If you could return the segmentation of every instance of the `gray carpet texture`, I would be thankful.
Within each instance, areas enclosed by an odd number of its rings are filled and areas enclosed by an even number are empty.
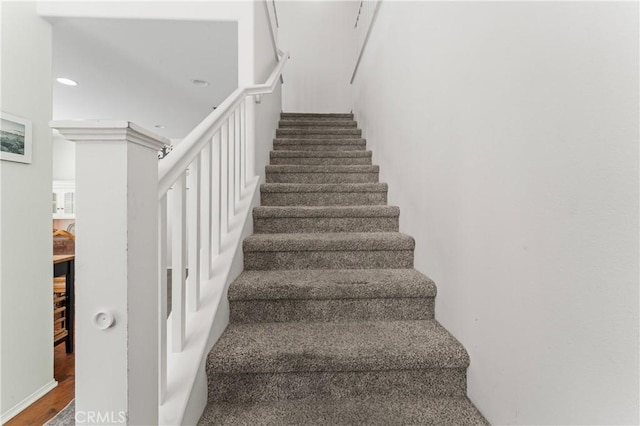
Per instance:
[[[347,206],[380,205],[387,205],[387,185],[382,183],[364,183],[356,184],[352,183],[334,184],[265,183],[261,185],[261,205],[266,206]]]
[[[335,150],[331,151],[299,151],[273,150],[270,154],[270,159],[271,165],[283,165],[287,164],[292,165],[372,165],[372,152],[356,150],[342,151]]]
[[[229,287],[230,324],[207,357],[208,403],[199,425],[485,425],[489,424],[466,396],[466,372],[471,360],[465,348],[434,318],[436,287],[433,281],[413,268],[415,240],[399,231],[400,208],[387,205],[387,184],[379,182],[379,167],[372,164],[372,155],[352,114],[282,113],[266,173],[266,182],[261,187],[261,206],[254,209],[254,233],[243,241],[244,270]]]
[[[310,120],[300,119],[285,119],[279,121],[279,128],[293,127],[295,128],[316,127],[339,128],[356,128],[358,124],[354,121],[350,120],[341,120],[337,119],[331,120],[318,120],[308,119]]]
[[[366,141],[363,139],[344,139],[340,137],[336,137],[332,139],[323,138],[311,139],[278,138],[274,140],[274,151],[308,151],[312,152],[317,151],[365,151],[366,147]]]
[[[302,425],[315,426],[338,425],[381,426],[400,425],[447,426],[466,426],[489,425],[466,397],[440,397],[426,398],[414,397],[412,398],[374,398],[331,400],[287,400],[263,403],[226,403],[210,404],[204,412],[200,424],[205,425],[235,426],[240,425],[298,426]]]

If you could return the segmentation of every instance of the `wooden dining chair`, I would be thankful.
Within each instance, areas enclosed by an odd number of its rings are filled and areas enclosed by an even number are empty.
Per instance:
[[[65,277],[55,277],[53,280],[53,322],[54,346],[64,341],[68,334],[67,309],[67,305],[66,282]]]
[[[53,322],[54,346],[65,341],[69,333],[69,327],[73,325],[68,323],[69,310],[74,308],[68,304],[68,296],[66,293],[66,278],[63,276],[53,278]],[[54,245],[54,254],[63,254],[55,251],[57,246],[62,246],[64,251],[75,251],[75,235],[63,230],[53,230]],[[65,238],[71,240],[68,245],[63,242]],[[63,244],[55,244],[61,240]],[[67,255],[72,253],[63,253]]]

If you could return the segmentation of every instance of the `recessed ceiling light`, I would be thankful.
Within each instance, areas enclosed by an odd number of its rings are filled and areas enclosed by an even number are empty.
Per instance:
[[[193,79],[192,82],[195,86],[204,87],[205,87],[209,86],[209,82],[204,80],[197,79]]]
[[[62,84],[70,86],[76,86],[79,84],[75,81],[67,78],[59,77],[60,78],[56,78],[56,81]]]
[[[167,128],[166,127],[165,125],[157,124],[153,127],[155,127],[161,129]]]

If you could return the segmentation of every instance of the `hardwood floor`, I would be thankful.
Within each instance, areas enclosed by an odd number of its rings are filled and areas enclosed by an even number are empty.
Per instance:
[[[5,424],[7,426],[18,426],[35,425],[40,426],[52,418],[74,399],[75,389],[75,360],[74,353],[66,354],[64,344],[59,344],[54,349],[54,377],[58,382],[58,386],[52,390],[29,407]]]

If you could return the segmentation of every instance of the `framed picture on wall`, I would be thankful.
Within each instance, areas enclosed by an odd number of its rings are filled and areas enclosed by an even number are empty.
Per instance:
[[[32,163],[32,121],[18,117],[8,113],[0,112],[0,160],[28,163]]]

